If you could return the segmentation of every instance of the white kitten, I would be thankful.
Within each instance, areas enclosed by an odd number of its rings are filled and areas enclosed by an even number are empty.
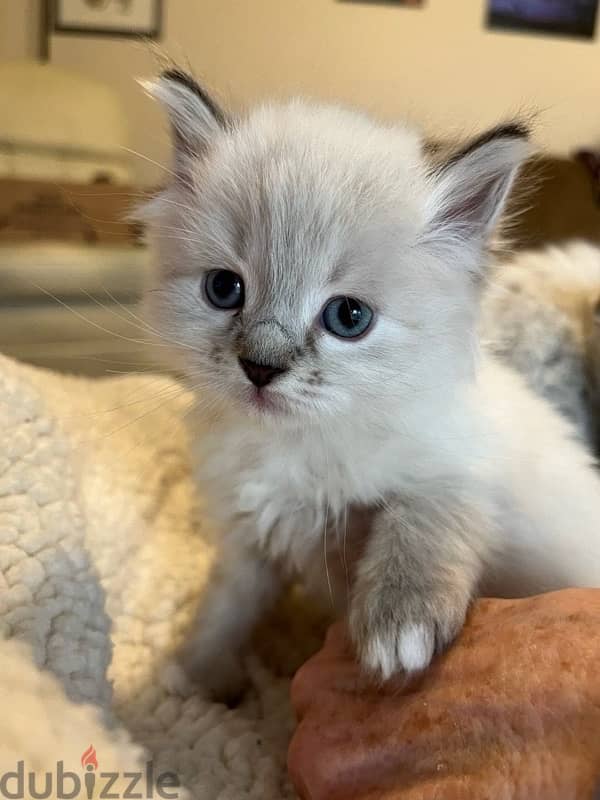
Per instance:
[[[574,441],[568,424],[524,386],[519,377],[479,351],[476,333],[486,246],[520,163],[530,153],[524,128],[511,124],[486,134],[436,168],[428,167],[418,133],[404,126],[382,126],[355,112],[299,102],[259,107],[247,116],[229,120],[188,76],[172,70],[148,88],[168,109],[175,137],[175,179],[152,204],[161,267],[156,290],[148,295],[153,319],[198,391],[198,413],[212,412],[211,433],[196,442],[197,474],[221,524],[223,551],[188,654],[189,664],[206,686],[224,694],[240,678],[238,653],[256,620],[277,595],[280,580],[299,573],[311,585],[331,586],[335,598],[343,601],[349,579],[349,630],[364,668],[381,677],[426,667],[436,649],[446,646],[462,626],[470,600],[479,590],[511,595],[600,582],[600,485],[586,451]],[[337,537],[341,544],[327,571],[324,551]]]

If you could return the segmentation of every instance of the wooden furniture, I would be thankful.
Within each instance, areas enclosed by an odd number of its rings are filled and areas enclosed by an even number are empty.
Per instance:
[[[583,239],[594,242],[600,242],[600,205],[597,199],[597,191],[590,173],[581,162],[575,160],[544,157],[533,162],[526,167],[515,189],[509,208],[508,216],[513,218],[507,229],[509,237],[519,249],[561,242],[571,239]]]

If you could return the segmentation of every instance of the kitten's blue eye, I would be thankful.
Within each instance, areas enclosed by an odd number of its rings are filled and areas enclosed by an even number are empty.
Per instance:
[[[359,300],[351,297],[338,297],[331,300],[323,310],[322,319],[324,327],[333,334],[342,338],[355,338],[366,332],[373,320],[373,312],[370,307]]]
[[[227,270],[212,270],[206,275],[205,282],[205,289],[206,297],[213,306],[217,308],[226,310],[239,308],[243,306],[244,302],[244,286],[242,278],[234,272]]]

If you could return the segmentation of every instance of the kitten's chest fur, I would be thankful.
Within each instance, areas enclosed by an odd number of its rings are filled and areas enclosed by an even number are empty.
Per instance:
[[[322,434],[316,430],[299,433],[278,431],[276,435],[258,426],[226,420],[212,426],[210,432],[202,436],[196,450],[196,476],[208,503],[209,511],[218,521],[221,535],[235,545],[257,546],[271,559],[285,562],[293,571],[305,571],[317,548],[322,556],[326,530],[331,538],[328,547],[335,549],[339,542],[351,549],[356,538],[365,530],[368,514],[365,509],[372,507],[385,495],[392,470],[385,468],[386,455],[380,451],[375,455],[372,441],[356,436],[351,446],[330,435],[325,442]]]

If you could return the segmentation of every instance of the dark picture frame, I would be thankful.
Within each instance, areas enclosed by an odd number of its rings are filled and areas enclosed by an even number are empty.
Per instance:
[[[381,5],[392,6],[400,8],[415,9],[422,9],[425,4],[425,0],[339,0],[339,2],[362,4]]]
[[[594,40],[599,0],[487,0],[487,15],[486,22],[488,29],[519,33],[542,34],[554,36],[572,37],[587,40]]]
[[[141,37],[155,39],[159,39],[162,33],[163,15],[163,7],[162,0],[125,0],[133,6],[148,6],[148,24],[131,27],[124,24],[122,28],[118,23],[120,20],[112,24],[97,22],[89,23],[82,20],[78,23],[72,20],[65,21],[65,0],[48,0],[50,9],[49,14],[49,32],[58,34],[113,37],[118,38],[137,38]],[[117,11],[111,7],[118,4],[120,0],[107,0],[106,7],[98,9],[98,15],[108,15]],[[81,0],[83,6],[87,0]]]

